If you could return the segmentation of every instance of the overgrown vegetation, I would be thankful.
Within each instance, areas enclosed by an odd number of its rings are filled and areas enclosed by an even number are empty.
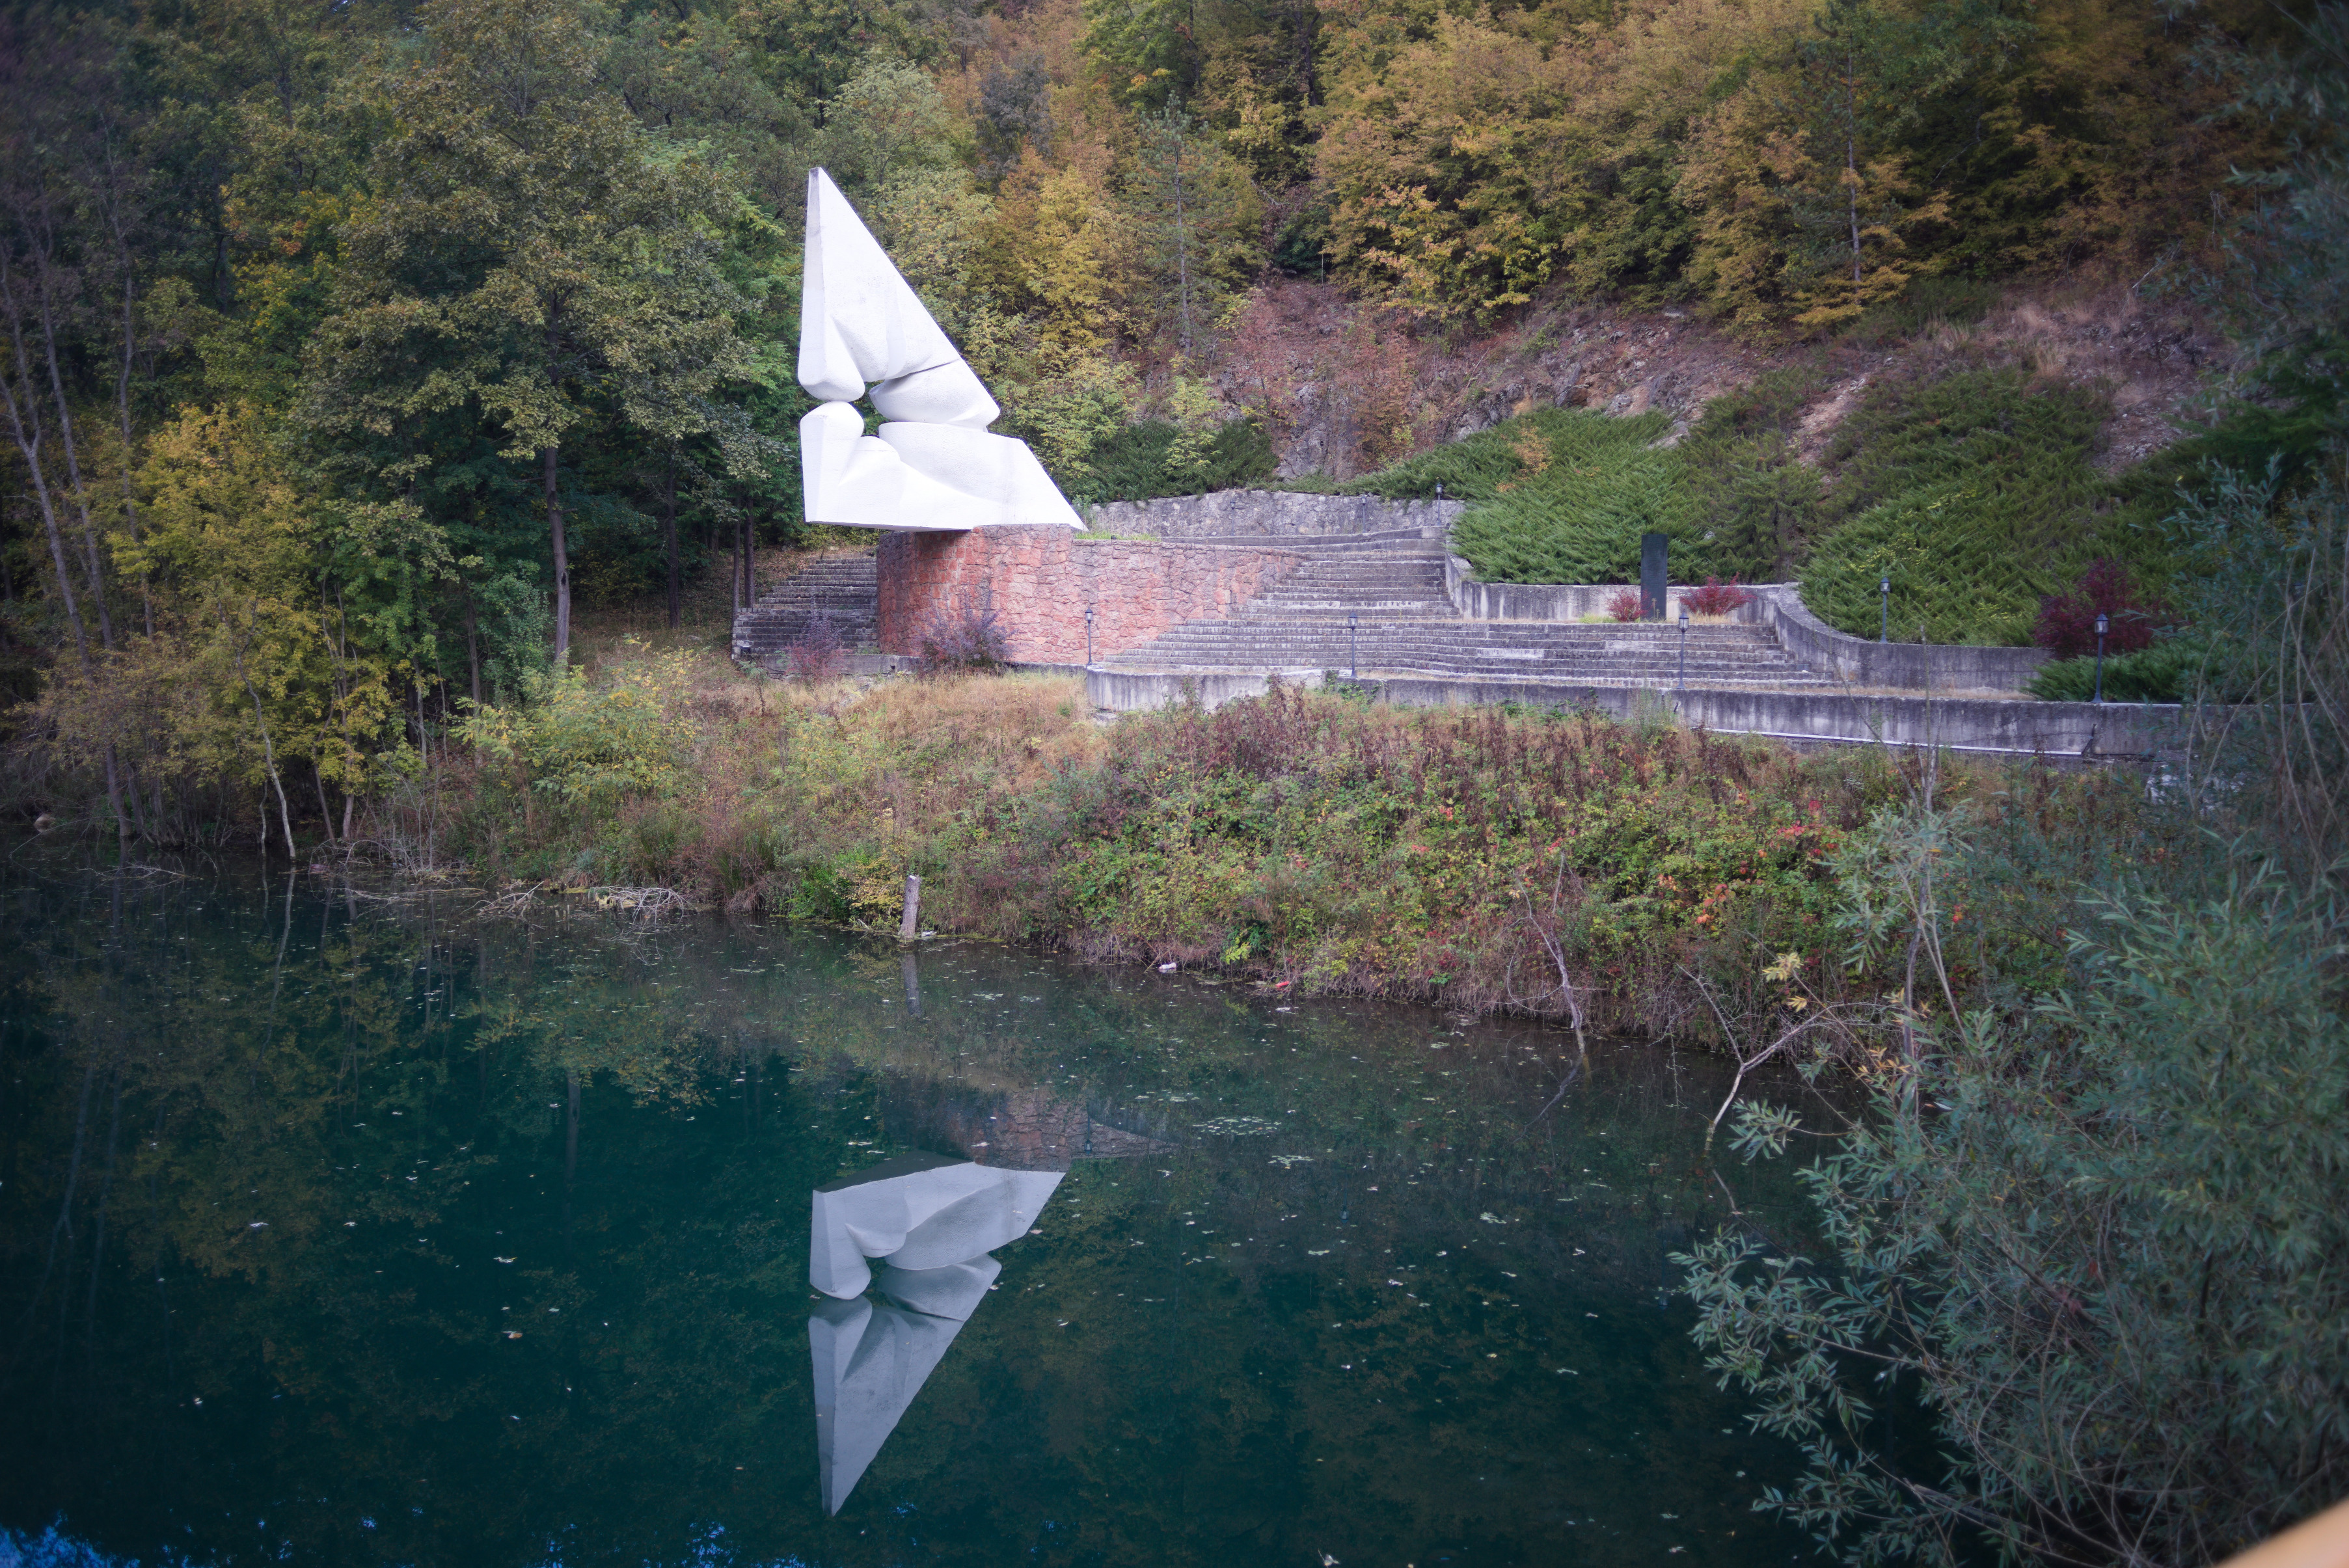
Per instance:
[[[1841,960],[1853,974],[1900,965],[1880,1012],[1831,1008],[1833,1055],[1872,1084],[1865,1116],[1822,1130],[1779,1111],[1747,1112],[1735,1137],[1748,1157],[1785,1154],[1799,1132],[1826,1131],[1826,1154],[1805,1172],[1828,1231],[1824,1257],[1791,1256],[1755,1233],[1722,1235],[1683,1258],[1714,1369],[1756,1397],[1755,1423],[1802,1446],[1803,1477],[1756,1503],[1797,1520],[1847,1563],[1961,1563],[1982,1555],[2128,1565],[2212,1563],[2337,1500],[2349,1486],[2349,1232],[2338,1194],[2349,1140],[2349,1013],[2342,988],[2349,817],[2349,444],[2342,440],[2338,338],[2297,303],[2342,297],[2341,128],[2336,115],[2277,182],[2293,192],[2241,263],[2245,295],[2273,312],[2247,334],[2264,347],[2253,405],[2221,426],[2210,449],[2251,442],[2257,465],[2211,473],[2171,520],[2183,570],[2169,587],[2190,635],[2114,661],[2184,676],[2189,743],[2132,806],[2129,841],[2044,905],[2017,895],[2018,873],[2069,851],[2066,825],[2021,813],[1991,818],[1930,788],[1850,835],[1839,858]],[[2349,12],[2327,5],[2249,95],[2254,103],[2342,101]],[[1789,1047],[1818,1015],[1796,995],[1758,1039]],[[2079,679],[2077,659],[2050,667],[2048,685]]]
[[[643,655],[608,667],[599,700],[626,705],[658,688],[676,728],[629,733],[687,738],[626,800],[591,807],[565,780],[580,761],[545,739],[510,742],[499,766],[450,775],[450,850],[495,876],[628,886],[671,885],[737,909],[892,929],[905,874],[923,876],[925,918],[943,929],[1159,961],[1220,964],[1315,991],[1433,999],[1472,1010],[1506,1008],[1723,1039],[1706,994],[1735,1021],[1767,1016],[1780,994],[1759,972],[1789,954],[1822,995],[1842,995],[1847,983],[1826,963],[1837,890],[1827,861],[1843,837],[1911,789],[1910,776],[1872,751],[1800,758],[1771,746],[1575,713],[1398,711],[1294,688],[1219,709],[1131,716],[1105,734],[1092,723],[1078,682],[1034,676],[956,677],[816,687],[770,686]],[[2009,786],[1982,774],[1957,788],[1992,820],[2021,815],[2064,824],[2064,846],[2016,879],[2039,918],[2068,882],[2144,849],[2126,781],[2035,775]]]
[[[1755,1425],[1799,1443],[1808,1463],[1798,1483],[1759,1502],[1804,1524],[1848,1563],[1972,1561],[1985,1541],[2015,1558],[2145,1565],[2214,1562],[2337,1500],[2349,1482],[2349,1227],[2336,1195],[2349,1149],[2349,1016],[2342,994],[2343,879],[2349,868],[2349,488],[2339,451],[2295,485],[2229,483],[2183,521],[2202,565],[2194,614],[2217,633],[2201,650],[2189,695],[2203,700],[2189,756],[2131,810],[2133,843],[2034,911],[2015,875],[2069,843],[2069,826],[2010,813],[1995,820],[1929,788],[1849,835],[1837,862],[1845,891],[1835,921],[1846,967],[1901,976],[1880,1007],[1814,1010],[1800,994],[1759,1037],[1785,1042],[1828,1016],[1806,1070],[1856,1066],[1873,1088],[1867,1115],[1823,1130],[1782,1109],[1748,1111],[1735,1135],[1747,1158],[1785,1155],[1801,1130],[1835,1138],[1804,1175],[1827,1228],[1825,1257],[1793,1257],[1754,1233],[1722,1235],[1684,1258],[1713,1368],[1756,1397]],[[2014,937],[2037,929],[2042,961]]]

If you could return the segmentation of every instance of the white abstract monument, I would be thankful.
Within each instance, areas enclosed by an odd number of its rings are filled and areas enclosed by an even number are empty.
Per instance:
[[[817,1189],[812,1196],[811,1284],[836,1300],[825,1303],[809,1320],[822,1491],[827,1511],[836,1513],[1001,1270],[988,1252],[1027,1233],[1062,1179],[1061,1172],[1012,1171],[915,1154],[887,1161],[860,1174]],[[862,1295],[874,1284],[888,1301],[877,1305]]]
[[[821,404],[801,420],[805,515],[812,522],[911,531],[958,531],[1008,525],[1084,526],[1024,442],[987,430],[1001,411],[823,170],[810,171],[798,379]],[[869,437],[854,399],[868,396],[885,422]]]
[[[1062,1179],[1061,1171],[1009,1170],[911,1154],[886,1161],[864,1172],[816,1189],[812,1197],[811,1282],[817,1290],[839,1299],[855,1298],[872,1283],[868,1260],[882,1260],[900,1271],[931,1271],[974,1259],[1026,1233]]]

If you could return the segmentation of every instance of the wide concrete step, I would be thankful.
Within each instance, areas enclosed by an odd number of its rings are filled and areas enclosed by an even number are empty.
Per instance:
[[[1164,634],[1164,639],[1263,640],[1353,634],[1392,642],[1420,642],[1444,645],[1537,647],[1618,654],[1673,654],[1684,646],[1690,650],[1756,650],[1778,655],[1782,651],[1775,640],[1762,631],[1705,634],[1692,631],[1686,639],[1586,635],[1584,628],[1533,623],[1494,623],[1428,619],[1367,620],[1350,628],[1342,618],[1236,617],[1227,621],[1188,622]]]
[[[1128,655],[1102,662],[1106,667],[1239,670],[1283,668],[1404,668],[1452,674],[1483,674],[1518,678],[1677,680],[1684,672],[1676,662],[1560,665],[1541,661],[1510,661],[1435,657],[1400,657],[1366,651],[1358,656],[1342,648],[1320,651],[1320,656],[1295,649],[1283,656],[1233,659],[1173,655],[1147,657]],[[1724,666],[1692,660],[1685,667],[1686,679],[1740,680],[1764,684],[1809,683],[1824,679],[1795,667]]]
[[[1276,671],[1302,679],[1332,669],[1367,678],[1411,677],[1468,680],[1493,683],[1521,682],[1530,686],[1585,686],[1668,689],[1681,685],[1725,689],[1840,689],[1833,680],[1801,672],[1760,676],[1702,672],[1692,665],[1684,676],[1674,670],[1613,669],[1593,672],[1434,666],[1414,664],[1361,662],[1358,665],[1328,660],[1288,664],[1222,665],[1108,661],[1100,667],[1116,673],[1206,676]]]

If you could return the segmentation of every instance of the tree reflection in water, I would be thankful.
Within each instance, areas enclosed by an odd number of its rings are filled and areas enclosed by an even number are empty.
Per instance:
[[[1801,1212],[1787,1172],[1698,1164],[1714,1068],[1652,1047],[1592,1053],[1586,1077],[1548,1111],[1572,1046],[1530,1026],[1460,1026],[1432,1012],[1331,1001],[1289,1010],[1213,977],[1080,967],[988,945],[928,944],[917,958],[823,934],[703,922],[650,933],[581,920],[532,927],[474,922],[479,894],[412,895],[270,877],[26,873],[8,882],[0,985],[0,1529],[16,1553],[57,1521],[77,1547],[135,1558],[540,1563],[554,1561],[1217,1563],[1238,1560],[1599,1561],[1685,1553],[1723,1564],[1785,1561],[1798,1546],[1744,1508],[1782,1456],[1746,1433],[1689,1346],[1664,1253],[1728,1218],[1785,1230]],[[804,1194],[903,1154],[1062,1175],[1041,1231],[950,1281],[879,1279],[860,1308],[809,1301]],[[898,1425],[857,1477],[835,1421],[833,1496],[817,1480],[812,1310],[831,1333],[836,1391],[881,1355],[884,1312],[962,1326],[913,1344],[905,1318],[888,1320]]]

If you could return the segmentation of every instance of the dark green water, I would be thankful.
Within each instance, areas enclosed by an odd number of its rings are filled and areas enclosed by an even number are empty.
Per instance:
[[[1748,1222],[1790,1236],[1801,1206],[1785,1177],[1698,1155],[1723,1078],[1715,1061],[1651,1047],[1594,1049],[1578,1078],[1570,1037],[1516,1024],[1460,1024],[1432,1009],[1284,1000],[1257,987],[934,941],[916,956],[833,934],[698,917],[648,933],[606,918],[481,921],[479,892],[356,890],[255,871],[136,876],[18,868],[0,891],[8,933],[0,977],[0,1562],[1251,1564],[1757,1563],[1791,1561],[1804,1543],[1747,1506],[1793,1463],[1702,1371],[1665,1255],[1726,1221],[1732,1187]],[[810,1190],[908,1150],[1067,1171],[1035,1231],[994,1253],[1002,1269],[834,1518],[821,1501],[809,1335]]]

